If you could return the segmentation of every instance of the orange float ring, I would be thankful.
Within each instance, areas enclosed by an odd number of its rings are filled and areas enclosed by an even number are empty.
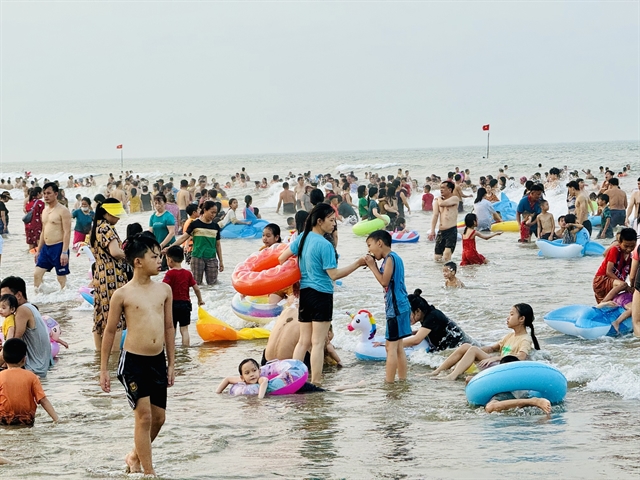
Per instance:
[[[290,257],[284,264],[280,265],[278,258],[283,251],[289,246],[285,244],[279,243],[251,255],[243,262],[237,265],[232,275],[232,285],[241,295],[256,296],[267,295],[289,287],[301,279],[301,275],[296,257]]]

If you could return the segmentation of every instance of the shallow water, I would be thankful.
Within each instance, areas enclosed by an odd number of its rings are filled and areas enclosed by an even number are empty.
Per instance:
[[[170,391],[166,424],[154,446],[154,460],[159,474],[166,478],[461,478],[519,477],[524,478],[633,478],[640,472],[639,456],[640,342],[630,337],[588,341],[562,335],[548,328],[541,319],[546,312],[566,304],[593,304],[591,281],[601,259],[591,258],[547,260],[537,257],[535,245],[518,245],[517,234],[506,233],[489,241],[477,240],[477,250],[491,260],[490,265],[459,268],[459,275],[468,288],[450,291],[442,288],[441,266],[433,263],[433,243],[426,241],[431,215],[416,211],[408,217],[408,226],[424,235],[417,244],[393,246],[405,261],[407,289],[421,288],[425,297],[457,322],[478,341],[491,344],[507,333],[506,317],[511,304],[529,302],[536,313],[536,332],[543,348],[533,356],[557,366],[570,381],[566,402],[554,408],[550,419],[533,409],[490,415],[467,405],[462,382],[450,383],[419,377],[441,363],[446,353],[414,353],[410,360],[409,380],[405,384],[384,385],[384,365],[356,361],[353,353],[359,336],[346,330],[348,311],[368,307],[377,318],[380,331],[384,328],[382,291],[369,271],[360,269],[336,287],[334,314],[335,344],[345,364],[345,369],[328,368],[325,373],[327,387],[367,380],[366,388],[344,392],[265,398],[234,398],[213,393],[221,378],[234,373],[240,360],[249,356],[259,359],[266,341],[239,342],[234,344],[202,344],[192,324],[192,348],[177,348],[177,383]],[[88,283],[88,259],[73,257],[68,290],[57,293],[55,278],[47,275],[44,294],[35,295],[30,287],[29,298],[62,325],[62,337],[70,343],[42,385],[63,421],[54,426],[45,412],[39,411],[35,428],[0,430],[0,455],[15,462],[0,469],[0,477],[124,478],[123,457],[132,447],[133,417],[114,374],[116,358],[111,359],[113,393],[103,394],[98,385],[98,360],[91,335],[92,310],[78,297],[77,288]],[[363,168],[391,174],[401,167],[420,180],[429,173],[445,174],[452,166],[470,167],[474,179],[507,163],[515,178],[537,171],[537,165],[595,169],[606,160],[613,169],[628,163],[638,167],[638,148],[634,143],[499,147],[489,165],[475,149],[255,156],[184,160],[184,170],[223,177],[245,164],[252,178],[295,170],[355,171],[363,179]],[[226,269],[217,286],[203,288],[207,311],[239,328],[247,325],[230,311],[232,267],[261,246],[260,240],[223,240]],[[9,202],[12,235],[5,241],[1,275],[17,274],[31,280],[33,262],[26,250],[20,217],[20,201]],[[53,178],[107,172],[105,164],[68,163],[30,165],[35,175]],[[353,235],[349,226],[341,226],[339,249],[343,266],[366,251],[364,240]],[[132,162],[124,167],[165,177],[176,170],[173,158]],[[274,215],[277,189],[253,195],[264,216],[284,226],[286,217]],[[564,192],[561,188],[548,194],[554,214],[564,212]],[[148,222],[148,214],[134,214],[117,226],[122,235],[128,222]],[[3,164],[4,177],[24,167]],[[638,172],[622,182],[629,192]],[[230,191],[230,195],[241,198],[253,189]],[[515,200],[522,190],[514,187],[507,194]],[[460,261],[460,243],[453,258]],[[473,199],[466,199],[468,212]]]

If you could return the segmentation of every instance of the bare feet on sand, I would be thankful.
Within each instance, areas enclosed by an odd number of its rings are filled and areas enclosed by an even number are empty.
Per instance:
[[[130,453],[125,456],[125,461],[127,465],[127,473],[141,473],[142,471],[140,462],[136,453],[132,450]]]

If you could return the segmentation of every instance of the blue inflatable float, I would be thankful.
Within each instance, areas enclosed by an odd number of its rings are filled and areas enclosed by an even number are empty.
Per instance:
[[[468,401],[471,405],[484,406],[497,394],[517,391],[528,391],[531,397],[545,398],[553,404],[559,403],[564,400],[567,390],[567,381],[564,375],[557,369],[544,363],[532,361],[518,361],[495,366],[483,371],[470,380],[466,387],[466,394]]]
[[[562,239],[552,241],[544,240],[537,240],[536,244],[540,250],[537,255],[552,258],[570,258],[584,256],[601,256],[605,250],[604,246],[596,242],[591,241],[588,231],[584,228],[576,233],[576,242],[572,244],[564,244]]]
[[[621,307],[609,308],[597,308],[593,306],[585,305],[569,305],[552,311],[546,314],[544,318],[545,323],[555,330],[562,333],[587,339],[594,339],[606,336],[610,336],[614,337],[621,334],[624,335],[632,332],[633,329],[631,317],[620,323],[619,334],[610,324],[617,319],[625,310]]]
[[[245,210],[246,214],[246,220],[250,220],[251,224],[236,224],[228,223],[220,232],[221,238],[228,239],[244,238],[245,239],[262,238],[262,232],[264,228],[269,222],[264,220],[258,219],[250,210]]]
[[[509,221],[516,220],[516,213],[517,203],[509,200],[505,193],[501,191],[501,200],[492,204],[492,208],[497,212],[499,212],[503,221]]]

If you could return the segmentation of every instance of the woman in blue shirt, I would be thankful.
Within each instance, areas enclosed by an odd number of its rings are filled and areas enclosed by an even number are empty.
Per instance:
[[[300,335],[293,355],[293,359],[304,360],[305,354],[310,350],[311,382],[317,385],[321,385],[325,343],[332,319],[333,307],[333,282],[350,274],[358,268],[365,265],[364,256],[345,268],[337,268],[337,262],[333,246],[323,235],[332,233],[336,225],[335,213],[332,207],[325,203],[319,203],[312,210],[306,220],[304,230],[278,258],[281,264],[293,255],[297,255],[301,273],[299,311]]]
[[[151,215],[149,222],[149,231],[153,233],[161,248],[161,250],[175,242],[175,219],[172,213],[166,210],[165,206],[166,202],[166,198],[163,194],[154,195],[154,205],[156,212]],[[168,269],[165,256],[163,254],[161,271],[165,271]]]

